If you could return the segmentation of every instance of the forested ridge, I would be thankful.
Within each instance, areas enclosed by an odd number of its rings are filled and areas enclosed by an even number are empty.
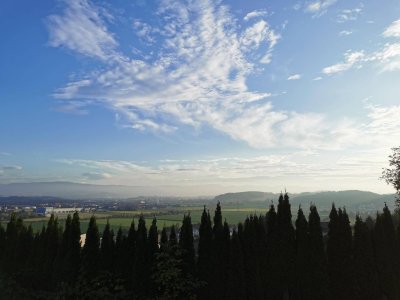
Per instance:
[[[0,226],[0,299],[209,299],[332,300],[382,300],[400,300],[400,231],[398,221],[385,205],[382,212],[365,220],[358,217],[352,228],[345,209],[332,206],[327,235],[323,235],[317,208],[314,204],[305,213],[300,207],[293,225],[289,196],[281,194],[277,206],[271,205],[265,215],[253,215],[231,228],[223,218],[221,206],[219,202],[213,214],[204,207],[199,230],[199,240],[195,242],[190,214],[185,215],[180,228],[158,228],[156,217],[148,229],[142,216],[135,225],[134,220],[127,233],[120,228],[116,233],[107,225],[102,233],[98,230],[95,217],[91,217],[83,248],[80,243],[81,233],[79,215],[68,216],[64,226],[60,226],[58,219],[52,216],[41,232],[36,233],[13,214],[5,228]]]

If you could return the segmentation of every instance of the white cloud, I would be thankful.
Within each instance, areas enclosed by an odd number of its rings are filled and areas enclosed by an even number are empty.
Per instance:
[[[97,172],[87,172],[82,174],[83,177],[88,180],[99,180],[108,179],[112,177],[109,173],[104,173],[106,172],[101,173]]]
[[[318,81],[324,79],[320,76],[316,77],[312,80],[314,81]]]
[[[297,80],[301,79],[302,75],[300,74],[294,74],[290,76],[286,79],[290,81],[291,80]]]
[[[158,41],[161,45],[158,52],[154,52],[149,59],[139,59],[125,56],[118,52],[117,43],[111,43],[114,47],[100,41],[94,42],[96,51],[85,51],[102,60],[109,55],[113,58],[104,63],[102,67],[85,75],[84,78],[76,80],[56,91],[55,97],[62,100],[66,109],[71,109],[65,104],[71,102],[72,108],[82,109],[82,105],[100,103],[117,112],[122,126],[142,130],[174,132],[181,124],[198,127],[202,124],[208,124],[218,130],[228,127],[223,124],[215,126],[211,117],[223,114],[225,123],[237,117],[237,110],[247,112],[260,109],[269,110],[271,105],[263,102],[257,103],[271,94],[249,91],[246,84],[247,76],[255,72],[257,62],[267,63],[271,62],[272,52],[280,36],[272,29],[266,20],[260,20],[238,31],[237,21],[229,12],[228,8],[211,1],[193,2],[164,0],[156,13],[161,23],[159,28],[144,26],[140,20],[135,20],[136,27],[140,36],[147,36],[150,31],[159,33]],[[64,22],[55,22],[50,32],[51,41],[55,32],[62,31],[69,32],[64,35],[74,37],[73,28],[78,25],[63,26],[91,18],[93,12],[85,11],[88,6],[96,12],[103,11],[88,2],[78,2],[84,7],[79,10],[80,14],[88,13],[78,19],[70,13],[72,8],[68,6],[62,16],[52,16],[51,19],[60,19]],[[90,27],[92,32],[100,31],[113,37],[106,27],[100,13],[96,13]],[[63,41],[63,45],[80,53],[84,51],[80,48],[71,46],[68,41]],[[262,58],[255,53],[261,49],[266,52]],[[210,115],[207,119],[198,112],[207,111]],[[70,6],[75,7],[75,2],[67,2]],[[233,115],[224,116],[228,111]]]
[[[310,2],[306,5],[305,12],[312,13],[313,15],[313,17],[319,17],[326,13],[329,7],[336,3],[338,1],[336,0],[320,0],[316,1]]]
[[[47,19],[47,25],[50,36],[49,40],[49,44],[54,47],[65,47],[81,54],[103,60],[107,60],[116,54],[114,51],[118,44],[113,35],[108,31],[104,19],[110,16],[105,11],[91,4],[89,0],[64,0],[66,7],[62,15],[50,15]]]
[[[342,62],[326,67],[322,70],[323,73],[328,75],[343,72],[355,67],[361,68],[363,64],[370,63],[375,63],[380,67],[382,71],[396,71],[400,70],[400,43],[394,43],[387,43],[379,49],[373,52],[369,53],[365,53],[365,51],[347,51],[344,55],[344,62]],[[390,26],[386,28],[382,35],[387,38],[392,37],[400,37],[400,20],[393,22]]]
[[[340,31],[338,35],[341,36],[348,36],[354,33],[353,32],[352,30],[342,30],[344,31]]]
[[[260,10],[257,10],[247,13],[245,17],[244,18],[245,21],[249,21],[250,19],[262,17],[268,16],[266,15],[268,14],[267,11],[264,9]]]
[[[383,36],[388,38],[389,37],[400,37],[400,19],[396,21],[395,21],[383,32]]]
[[[351,68],[356,64],[362,61],[365,56],[364,52],[362,51],[354,51],[356,52],[351,51],[347,51],[344,56],[345,56],[345,58],[344,62],[339,63],[326,67],[322,70],[323,73],[329,75],[336,73],[338,73],[349,70]]]
[[[352,9],[343,9],[337,16],[337,22],[341,23],[349,21],[353,21],[357,20],[360,15],[362,14],[364,6],[365,5],[361,4],[357,7]]]

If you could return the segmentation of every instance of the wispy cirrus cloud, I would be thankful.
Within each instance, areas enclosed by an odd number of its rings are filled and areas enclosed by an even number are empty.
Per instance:
[[[264,17],[268,15],[268,14],[267,10],[263,9],[261,10],[257,10],[247,13],[244,18],[245,21],[249,21],[251,19],[255,18]]]
[[[66,2],[66,6],[62,15],[50,15],[47,19],[47,25],[49,33],[49,45],[55,47],[64,47],[81,54],[106,61],[115,55],[115,50],[118,44],[112,33],[109,32],[106,25],[106,19],[111,16],[105,11],[94,5],[88,0],[71,0]]]
[[[400,70],[400,42],[392,42],[390,43],[386,43],[379,49],[373,52],[367,53],[363,50],[359,51],[347,51],[344,55],[344,61],[327,67],[323,68],[322,73],[329,75],[346,71],[355,67],[360,69],[364,64],[375,63],[380,67],[382,71],[393,71]],[[400,20],[396,20],[382,32],[382,37],[388,38],[393,37],[395,38],[400,37]]]
[[[319,17],[323,15],[327,12],[329,7],[333,5],[338,1],[336,0],[317,0],[319,1],[315,1],[307,3],[305,7],[305,12],[314,14],[313,15],[313,17]]]
[[[365,5],[361,4],[360,5],[354,8],[350,9],[345,9],[341,10],[336,19],[338,21],[336,22],[343,23],[349,21],[356,21],[361,14],[363,13],[364,6]]]
[[[362,60],[366,57],[363,51],[347,51],[344,56],[344,61],[324,68],[322,71],[322,73],[329,75],[346,71],[350,69],[354,66],[359,62],[364,61]]]

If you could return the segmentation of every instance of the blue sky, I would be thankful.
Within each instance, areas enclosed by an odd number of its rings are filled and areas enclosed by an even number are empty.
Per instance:
[[[0,183],[48,181],[70,181],[84,183],[133,185],[147,188],[148,192],[169,195],[207,195],[230,191],[259,190],[276,192],[286,187],[290,192],[354,189],[388,192],[392,189],[378,179],[392,147],[398,146],[400,138],[400,3],[396,1],[317,0],[313,1],[182,1],[178,0],[144,1],[96,1],[92,0],[36,1],[9,0],[0,3],[0,28],[2,39],[0,50]]]

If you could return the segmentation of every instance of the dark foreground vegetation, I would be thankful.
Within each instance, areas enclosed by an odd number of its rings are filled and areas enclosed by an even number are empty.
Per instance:
[[[293,227],[288,195],[281,195],[276,209],[272,204],[265,215],[251,216],[232,230],[222,216],[219,203],[212,218],[205,207],[201,220],[199,241],[194,241],[190,215],[185,216],[179,231],[174,228],[163,228],[159,234],[156,218],[148,230],[142,217],[136,227],[133,221],[129,232],[118,231],[115,236],[108,224],[100,235],[94,216],[90,221],[84,246],[80,244],[80,224],[78,212],[68,217],[62,229],[56,217],[51,217],[46,228],[36,234],[13,214],[5,229],[0,226],[0,254],[1,260],[0,299],[211,299],[329,300],[396,300],[400,299],[400,230],[386,205],[381,213],[377,214],[376,219],[368,218],[364,221],[358,216],[352,229],[345,209],[331,207],[328,235],[323,237],[319,215],[315,206],[310,207],[308,219],[300,207]]]

